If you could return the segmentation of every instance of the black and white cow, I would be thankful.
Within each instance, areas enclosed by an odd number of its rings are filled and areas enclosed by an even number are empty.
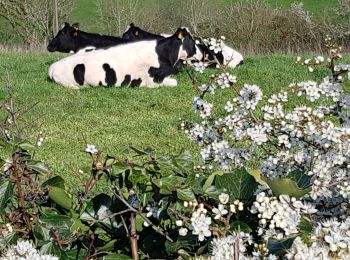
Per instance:
[[[216,53],[209,48],[208,44],[205,43],[202,38],[195,36],[197,53],[200,51],[202,55],[198,55],[197,60],[202,61],[206,61],[210,64],[209,67],[216,67],[217,63],[227,65],[228,67],[235,68],[243,63],[243,56],[238,52],[224,43],[221,43],[221,47],[222,51]],[[127,29],[122,36],[123,39],[132,40],[139,40],[162,39],[168,36],[165,34],[159,35],[155,34],[145,31],[131,23]]]
[[[123,33],[122,38],[128,40],[134,41],[137,40],[159,40],[165,38],[163,35],[159,35],[155,34],[145,31],[138,27],[133,24],[135,23],[131,23],[128,27],[126,31]]]
[[[127,40],[117,37],[93,33],[89,33],[79,30],[79,24],[76,23],[72,25],[66,22],[63,27],[52,40],[48,43],[47,50],[50,52],[62,52],[67,53],[71,52],[75,53],[79,51],[88,51],[101,48],[106,48],[114,46],[128,42]]]
[[[51,65],[49,69],[49,77],[54,81],[72,89],[79,89],[82,85],[101,86],[123,86],[134,87],[138,86],[155,87],[160,85],[171,86],[176,86],[178,81],[169,77],[175,70],[174,66],[179,59],[186,59],[193,56],[196,50],[195,41],[186,28],[179,28],[174,35],[160,40],[155,40],[131,42],[106,49],[100,49],[89,52],[75,54],[62,59]]]

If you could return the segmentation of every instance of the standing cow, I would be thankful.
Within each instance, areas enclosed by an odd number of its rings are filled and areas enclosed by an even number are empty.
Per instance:
[[[93,33],[89,33],[79,30],[79,24],[76,23],[72,25],[66,22],[63,27],[52,40],[48,43],[47,50],[50,52],[60,52],[69,53],[71,52],[76,53],[79,51],[88,51],[101,48],[106,48],[129,42],[128,40],[117,37]]]
[[[199,61],[205,61],[209,63],[209,67],[216,67],[217,63],[221,64],[229,66],[227,67],[235,68],[243,63],[243,56],[238,52],[232,48],[226,45],[225,43],[221,42],[221,51],[216,53],[209,48],[208,44],[204,42],[202,38],[196,37],[196,43],[197,57],[194,57]],[[131,23],[127,29],[122,36],[123,39],[132,40],[140,40],[161,39],[167,36],[165,34],[159,35],[155,34],[145,31]]]
[[[106,49],[101,49],[90,52],[82,53],[78,53],[60,60],[51,65],[49,69],[49,77],[54,81],[72,89],[79,89],[82,85],[101,86],[125,86],[134,87],[139,86],[152,87],[156,87],[160,85],[173,86],[177,86],[177,80],[169,77],[175,70],[174,66],[179,59],[188,59],[194,55],[196,49],[195,42],[191,35],[186,28],[179,28],[174,35],[160,40],[139,41],[120,45]]]

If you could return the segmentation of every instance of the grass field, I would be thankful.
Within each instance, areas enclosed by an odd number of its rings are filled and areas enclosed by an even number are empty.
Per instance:
[[[172,89],[164,87],[156,89],[140,88],[136,89],[118,88],[87,88],[79,91],[67,89],[48,80],[47,71],[49,65],[63,56],[55,54],[17,53],[0,54],[0,71],[2,76],[6,68],[10,73],[17,106],[22,108],[34,103],[39,102],[24,119],[29,120],[40,117],[40,121],[47,130],[48,139],[36,155],[38,159],[46,161],[54,172],[65,177],[73,188],[76,181],[72,170],[86,169],[89,165],[89,158],[83,151],[85,147],[85,142],[94,144],[106,154],[121,156],[120,152],[130,145],[141,149],[149,146],[155,149],[158,154],[178,152],[182,149],[188,149],[197,154],[196,148],[179,129],[179,118],[188,119],[196,119],[191,110],[191,101],[197,93],[196,89],[191,86],[190,81],[186,73],[180,73],[176,76],[180,85]],[[232,71],[238,78],[239,87],[244,83],[259,85],[264,91],[264,95],[269,95],[287,87],[290,82],[316,78],[325,75],[324,71],[310,74],[305,67],[294,64],[294,57],[282,56],[257,56],[246,58],[243,66]],[[214,102],[223,106],[233,96],[233,92],[229,90],[219,90],[215,98]],[[4,81],[1,81],[0,99],[5,99]],[[198,83],[204,83],[207,76],[214,72],[209,71],[204,75],[200,77]],[[292,103],[303,103],[299,99]],[[1,155],[7,154],[0,150]]]

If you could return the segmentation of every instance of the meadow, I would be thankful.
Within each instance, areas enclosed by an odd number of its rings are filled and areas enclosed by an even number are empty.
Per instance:
[[[1,53],[0,58],[0,71],[3,76],[6,69],[9,72],[14,93],[16,106],[23,109],[37,102],[39,103],[22,119],[22,123],[31,121],[35,119],[36,124],[47,130],[47,139],[35,155],[37,159],[45,161],[53,172],[63,176],[73,188],[77,179],[75,175],[79,169],[87,171],[89,166],[89,158],[83,151],[87,143],[94,144],[103,151],[104,155],[113,155],[124,159],[123,151],[130,146],[142,149],[148,147],[154,148],[156,154],[177,153],[184,149],[189,150],[198,157],[198,147],[191,143],[180,129],[180,118],[184,120],[192,120],[197,118],[192,111],[191,104],[193,97],[198,94],[196,87],[192,86],[188,73],[193,75],[194,71],[184,71],[177,74],[178,86],[173,88],[163,87],[155,89],[139,88],[134,89],[126,88],[87,88],[80,90],[71,90],[50,81],[47,76],[47,71],[50,64],[64,56],[60,54],[28,53]],[[295,57],[280,55],[271,55],[267,56],[250,56],[246,57],[243,65],[231,71],[238,79],[237,85],[239,89],[244,83],[257,85],[261,87],[266,97],[288,87],[289,83],[311,79],[318,79],[322,76],[326,75],[326,71],[321,70],[309,73],[306,67],[295,64]],[[234,94],[232,90],[217,90],[214,102],[222,107]],[[196,86],[206,82],[209,77],[216,70],[208,70],[202,75],[195,73],[197,80]],[[6,98],[5,83],[2,79],[1,86],[0,99]],[[303,99],[291,101],[291,106],[303,103]],[[0,151],[1,155],[8,155],[8,151]]]

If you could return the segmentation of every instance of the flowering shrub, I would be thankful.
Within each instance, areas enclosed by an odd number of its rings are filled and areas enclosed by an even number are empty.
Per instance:
[[[214,76],[210,83],[199,88],[201,95],[193,99],[193,108],[203,121],[196,123],[183,122],[182,126],[188,137],[201,147],[201,161],[206,169],[220,169],[225,172],[224,176],[234,176],[233,170],[241,168],[251,169],[253,163],[255,170],[249,171],[261,185],[256,190],[253,203],[247,204],[250,214],[256,215],[254,221],[245,223],[251,225],[258,224],[253,232],[254,242],[266,245],[267,250],[244,252],[245,257],[272,257],[272,254],[284,255],[289,259],[305,259],[322,255],[324,259],[346,259],[350,253],[349,204],[349,142],[350,138],[349,117],[350,95],[342,89],[343,75],[350,76],[348,64],[336,64],[336,60],[342,57],[340,48],[331,43],[331,39],[327,37],[326,46],[329,50],[329,59],[320,56],[302,61],[299,56],[296,63],[307,65],[310,73],[319,66],[330,68],[331,74],[320,82],[308,81],[297,83],[291,83],[288,89],[264,99],[262,92],[257,85],[245,85],[239,90],[233,81],[221,80],[222,74]],[[228,87],[232,88],[236,96],[225,104],[226,116],[216,119],[214,112],[216,107],[205,99],[206,94],[214,94],[215,89]],[[288,102],[292,95],[305,99],[304,105],[290,107]]]
[[[190,139],[200,147],[201,165],[197,165],[191,154],[185,150],[175,155],[157,155],[149,148],[141,150],[131,147],[129,151],[138,156],[137,161],[123,160],[102,153],[95,145],[87,143],[84,151],[91,159],[91,172],[79,172],[89,178],[78,193],[74,193],[67,188],[63,178],[53,175],[43,162],[34,160],[35,150],[40,148],[45,138],[43,132],[33,138],[18,132],[16,111],[13,107],[11,96],[3,105],[8,116],[1,126],[2,140],[1,145],[11,147],[15,151],[10,160],[1,160],[0,185],[0,217],[2,221],[0,238],[1,254],[7,258],[17,254],[23,258],[36,254],[38,259],[89,259],[168,258],[189,259],[193,257],[216,259],[277,259],[283,257],[290,259],[346,259],[350,253],[350,237],[349,204],[350,190],[349,153],[350,141],[349,114],[350,97],[341,87],[350,66],[335,64],[340,57],[340,49],[328,43],[330,50],[330,59],[318,57],[304,61],[298,58],[297,63],[307,65],[311,72],[319,66],[327,66],[332,74],[319,82],[307,81],[299,83],[293,83],[284,91],[265,98],[259,86],[245,84],[239,89],[236,77],[232,75],[222,66],[219,73],[211,77],[209,83],[199,85],[199,95],[193,99],[193,110],[198,114],[200,122],[183,122],[181,126]],[[205,98],[222,89],[233,89],[233,97],[223,105],[225,116],[219,118],[215,117],[216,107]],[[291,107],[288,102],[294,95],[303,100],[305,105]],[[107,184],[104,193],[98,193],[94,188],[101,179]]]

